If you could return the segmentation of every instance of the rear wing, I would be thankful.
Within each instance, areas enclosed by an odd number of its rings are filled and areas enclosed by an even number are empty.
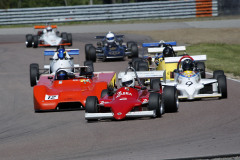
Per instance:
[[[161,78],[165,77],[165,73],[166,75],[165,71],[136,71],[137,75],[139,79],[148,79],[157,78]],[[119,72],[118,77],[118,79],[121,79],[125,74],[125,72]],[[127,72],[127,74],[132,76],[132,77],[136,79],[136,77],[135,72]]]
[[[43,25],[38,25],[33,27],[35,28],[33,29],[44,29],[48,27],[49,26]],[[52,29],[53,28],[57,28],[57,25],[50,25]]]
[[[95,39],[105,39],[107,37],[105,36],[96,36]],[[123,38],[125,36],[123,35],[115,35],[115,38]]]
[[[182,56],[178,57],[165,57],[165,63],[178,63],[179,61],[182,57]],[[191,56],[194,60],[195,61],[206,61],[207,59],[206,55],[197,55],[195,56]]]
[[[69,55],[79,55],[79,49],[65,49],[65,50],[68,54]],[[44,56],[54,56],[54,55],[56,52],[56,50],[45,50],[44,52]]]
[[[143,42],[142,47],[158,47],[164,44],[174,46],[178,45],[177,44],[177,42],[175,41],[168,42],[160,41],[161,42],[151,43],[144,43]]]
[[[162,53],[165,47],[157,47],[155,48],[148,48],[148,53]],[[174,52],[185,51],[186,51],[186,46],[174,46],[172,47],[174,51]]]

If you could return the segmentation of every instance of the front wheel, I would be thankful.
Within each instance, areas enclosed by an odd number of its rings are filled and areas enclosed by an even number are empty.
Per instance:
[[[218,89],[219,91],[222,95],[221,99],[222,98],[227,98],[227,83],[226,76],[224,75],[220,75],[217,77],[218,85]]]
[[[161,95],[158,93],[150,93],[149,98],[148,109],[151,110],[155,110],[156,114],[157,117],[161,117],[164,113],[164,107],[161,102]]]
[[[32,34],[27,34],[26,37],[26,46],[27,48],[32,47],[33,38]]]
[[[92,61],[84,61],[84,66],[88,66],[89,68],[88,67],[87,72],[94,72],[94,68],[93,63]]]
[[[96,96],[88,96],[86,100],[85,109],[85,113],[98,113],[98,105],[97,107],[98,103],[98,100]],[[99,119],[97,119],[86,119],[89,121],[95,121]]]
[[[30,65],[30,83],[31,87],[35,86],[36,85],[39,78],[39,65],[35,63],[31,64]]]
[[[224,75],[224,71],[222,70],[217,70],[213,72],[213,78],[216,79],[218,79],[216,78],[220,75]]]
[[[33,48],[37,48],[38,46],[38,36],[36,35],[34,36],[33,37]]]
[[[163,94],[162,94],[164,106],[165,106],[166,112],[177,112],[179,107],[179,102],[178,95],[176,87],[172,86],[165,86],[163,90]]]

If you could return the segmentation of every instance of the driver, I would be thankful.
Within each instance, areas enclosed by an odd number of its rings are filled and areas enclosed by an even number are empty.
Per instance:
[[[57,80],[67,80],[68,78],[67,72],[65,70],[61,70],[57,72]]]
[[[47,32],[52,32],[52,30],[51,26],[48,26],[46,29]]]
[[[168,46],[166,46],[163,51],[163,56],[166,57],[174,57],[175,55],[175,54],[172,48]]]
[[[112,46],[116,45],[115,38],[114,32],[113,34],[110,30],[109,32],[106,36],[107,45],[108,44]]]
[[[194,67],[194,63],[191,59],[187,59],[183,61],[182,66],[183,71],[193,71]]]
[[[120,86],[125,87],[134,87],[135,83],[135,79],[130,75],[128,74],[126,74],[122,77]]]

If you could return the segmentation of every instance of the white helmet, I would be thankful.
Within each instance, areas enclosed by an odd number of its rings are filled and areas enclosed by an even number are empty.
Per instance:
[[[121,80],[121,84],[119,84],[123,87],[134,87],[135,83],[135,80],[134,79],[131,75],[127,74],[125,76],[124,74]]]
[[[111,43],[114,42],[115,36],[112,32],[108,31],[110,32],[106,35],[107,42]]]
[[[53,29],[49,26],[46,28],[47,32],[51,32],[52,30]]]

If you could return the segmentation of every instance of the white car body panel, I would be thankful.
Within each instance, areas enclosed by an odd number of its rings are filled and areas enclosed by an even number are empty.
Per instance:
[[[44,42],[44,44],[48,44],[52,46],[59,46],[57,45],[61,44],[62,38],[58,37],[55,32],[56,31],[51,31],[53,32],[49,32],[43,33],[43,34],[39,39],[39,40],[43,40]]]

